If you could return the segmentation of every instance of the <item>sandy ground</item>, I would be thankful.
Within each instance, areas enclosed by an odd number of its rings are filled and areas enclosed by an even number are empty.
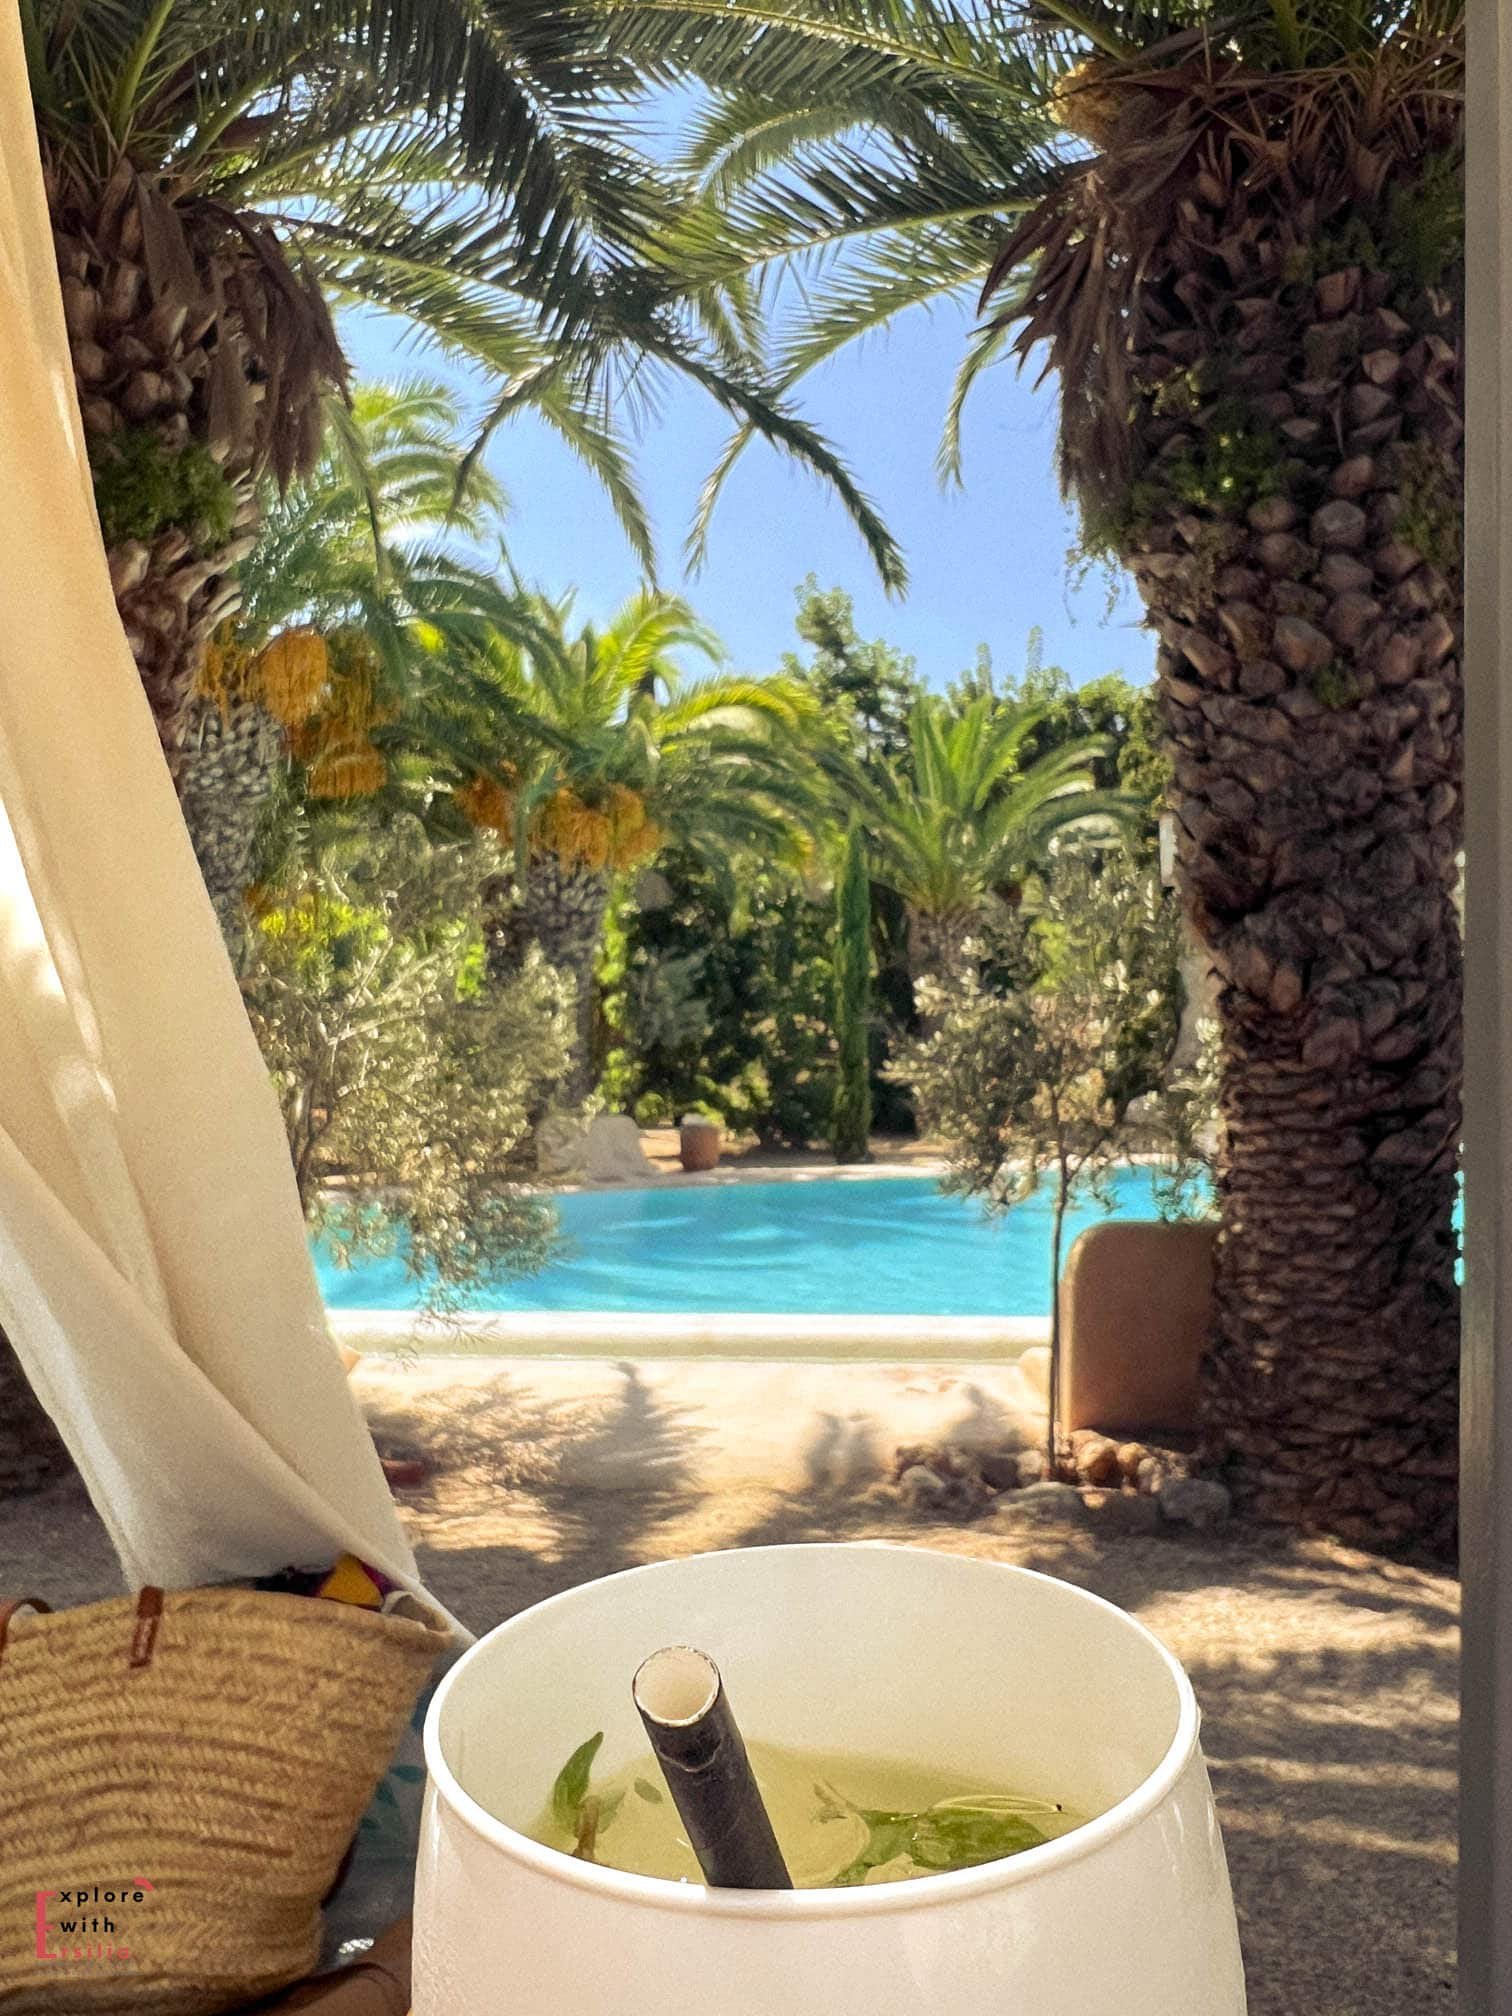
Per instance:
[[[1444,1575],[1335,1546],[1238,1529],[1201,1539],[1137,1535],[1098,1524],[1043,1527],[1006,1508],[964,1527],[919,1522],[876,1481],[894,1439],[957,1429],[1009,1437],[1022,1428],[1024,1393],[1010,1370],[804,1367],[625,1364],[485,1366],[430,1360],[416,1366],[364,1365],[357,1381],[383,1448],[425,1450],[436,1466],[431,1483],[402,1497],[403,1514],[434,1592],[477,1629],[587,1577],[700,1548],[840,1538],[896,1540],[1024,1563],[1084,1584],[1138,1614],[1186,1663],[1200,1700],[1247,1953],[1252,2016],[1428,2016],[1453,2010],[1456,1585]],[[108,1545],[77,1485],[0,1505],[0,1584],[68,1604],[108,1593],[117,1585]]]

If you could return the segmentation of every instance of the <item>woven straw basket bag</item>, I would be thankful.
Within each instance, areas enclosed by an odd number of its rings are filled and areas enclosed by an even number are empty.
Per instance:
[[[21,1604],[0,1605],[0,2010],[7,2016],[88,2016],[88,2012],[150,2011],[152,2016],[210,2016],[307,1975],[318,1959],[321,1907],[447,1632],[438,1620],[418,1621],[315,1598],[226,1587],[126,1597],[56,1614],[29,1614]]]

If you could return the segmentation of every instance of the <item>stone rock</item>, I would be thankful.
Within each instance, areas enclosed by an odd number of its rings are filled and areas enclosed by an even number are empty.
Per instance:
[[[1161,1516],[1157,1497],[1119,1490],[1094,1490],[1082,1492],[1083,1502],[1097,1526],[1132,1535],[1152,1535],[1159,1529]]]
[[[1421,666],[1424,653],[1421,641],[1401,631],[1388,638],[1376,660],[1376,675],[1382,686],[1399,688],[1414,679]]]
[[[1125,1479],[1133,1483],[1137,1478],[1140,1466],[1149,1453],[1144,1445],[1136,1441],[1129,1441],[1119,1446],[1116,1453],[1119,1469]]]
[[[543,1176],[560,1178],[576,1176],[581,1172],[586,1156],[587,1129],[580,1119],[569,1115],[551,1115],[541,1122],[536,1135],[536,1149],[538,1168]]]
[[[675,901],[675,892],[669,879],[657,868],[642,869],[635,882],[633,893],[636,908],[642,912],[652,912],[668,908]]]
[[[896,1450],[892,1470],[898,1494],[908,1508],[934,1516],[968,1520],[978,1517],[990,1504],[993,1494],[983,1476],[979,1454],[974,1450],[954,1445],[905,1445]]]
[[[1213,1480],[1197,1478],[1169,1478],[1155,1496],[1161,1522],[1202,1532],[1225,1524],[1232,1509],[1231,1495],[1225,1487]]]
[[[1454,648],[1455,634],[1453,627],[1442,612],[1436,612],[1419,626],[1415,634],[1424,658],[1429,665],[1437,664]]]
[[[1350,266],[1321,277],[1316,283],[1315,297],[1320,315],[1327,317],[1342,315],[1353,307],[1359,295],[1361,270],[1358,266]]]
[[[1081,1492],[1074,1485],[1046,1480],[1031,1485],[999,1501],[1000,1508],[1017,1515],[1048,1523],[1084,1524],[1088,1516]]]
[[[1380,604],[1370,596],[1358,590],[1348,590],[1337,596],[1325,619],[1328,632],[1338,645],[1348,647],[1357,644],[1368,627],[1381,613]]]
[[[632,1117],[622,1114],[600,1114],[588,1126],[582,1168],[585,1180],[592,1182],[642,1181],[659,1174],[642,1149],[639,1128]]]
[[[1151,1454],[1143,1457],[1137,1467],[1135,1480],[1137,1489],[1140,1493],[1152,1496],[1160,1492],[1170,1477],[1169,1467],[1162,1458]]]
[[[1390,596],[1390,606],[1398,616],[1414,618],[1426,615],[1434,606],[1434,595],[1427,568],[1420,568],[1397,583]]]
[[[909,1508],[915,1510],[943,1510],[949,1493],[949,1485],[934,1470],[922,1464],[913,1464],[904,1470],[898,1481],[899,1494]]]
[[[1406,578],[1422,564],[1422,557],[1415,547],[1393,536],[1377,546],[1371,556],[1374,568],[1384,580],[1394,584]]]
[[[1373,383],[1360,383],[1351,387],[1346,399],[1346,411],[1351,422],[1358,427],[1380,422],[1395,405],[1391,394]]]
[[[1106,1436],[1090,1436],[1075,1450],[1075,1466],[1078,1477],[1086,1483],[1094,1485],[1109,1485],[1118,1483],[1120,1475],[1117,1445]]]

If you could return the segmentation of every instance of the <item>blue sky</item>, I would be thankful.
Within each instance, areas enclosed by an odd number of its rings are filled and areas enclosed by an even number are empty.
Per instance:
[[[642,433],[638,453],[641,480],[656,530],[665,585],[682,588],[743,671],[768,671],[794,643],[795,588],[809,574],[852,593],[862,637],[883,637],[915,656],[921,675],[940,684],[971,664],[981,642],[1004,673],[1021,669],[1029,629],[1043,628],[1045,662],[1062,664],[1077,683],[1117,669],[1142,682],[1153,669],[1153,639],[1139,627],[1137,598],[1127,589],[1110,612],[1101,575],[1074,591],[1064,562],[1074,527],[1059,498],[1053,469],[1055,406],[1053,383],[1036,392],[1007,365],[980,379],[966,419],[964,489],[941,489],[933,459],[951,377],[968,325],[966,309],[948,304],[931,314],[920,311],[833,360],[801,389],[805,412],[843,451],[906,549],[912,580],[906,599],[888,598],[842,510],[817,481],[768,448],[752,448],[724,490],[702,573],[687,579],[680,556],[701,484],[726,435],[723,416],[702,394],[678,388]],[[522,575],[554,593],[575,584],[583,620],[602,619],[639,585],[639,570],[595,484],[552,435],[526,416],[500,431],[491,445],[489,463],[512,497],[509,546]],[[399,323],[348,319],[342,332],[359,375],[456,377],[435,354],[412,350]]]

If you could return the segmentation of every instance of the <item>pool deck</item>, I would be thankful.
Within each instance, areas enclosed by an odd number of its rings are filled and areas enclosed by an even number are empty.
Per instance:
[[[573,1492],[643,1488],[674,1451],[683,1486],[712,1494],[757,1486],[801,1493],[866,1490],[888,1477],[899,1444],[938,1443],[989,1450],[1038,1444],[1044,1432],[1045,1351],[1015,1362],[992,1364],[700,1360],[635,1354],[617,1358],[365,1357],[351,1370],[353,1388],[387,1454],[413,1454],[455,1469],[434,1490],[450,1502],[478,1461],[533,1473],[549,1442],[555,1487]]]

